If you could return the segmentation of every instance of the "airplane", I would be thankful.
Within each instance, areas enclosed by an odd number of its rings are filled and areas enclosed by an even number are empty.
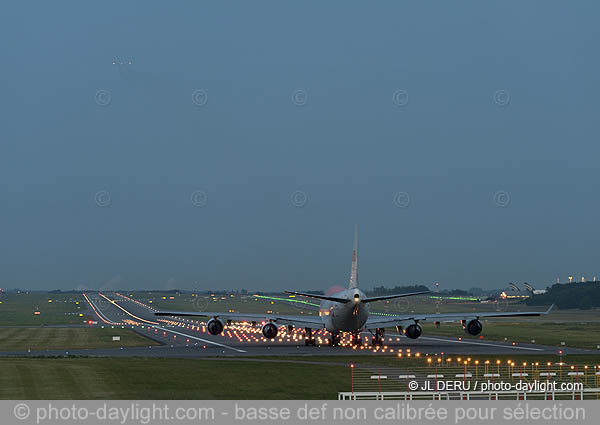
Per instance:
[[[354,243],[349,284],[347,289],[330,295],[318,295],[309,293],[284,291],[288,294],[320,300],[319,316],[276,314],[248,314],[240,313],[161,311],[155,312],[155,316],[187,316],[210,317],[206,326],[209,333],[213,335],[220,335],[225,327],[225,321],[229,325],[233,321],[250,321],[254,326],[263,321],[262,332],[265,338],[274,339],[278,333],[278,325],[287,325],[290,332],[295,328],[305,328],[305,345],[317,345],[312,332],[315,329],[325,329],[331,334],[329,344],[334,346],[339,344],[342,332],[350,332],[352,345],[362,345],[360,334],[367,329],[372,335],[371,345],[383,345],[385,328],[395,327],[398,333],[412,339],[418,339],[423,332],[419,322],[433,322],[437,327],[442,322],[460,321],[467,334],[478,335],[484,328],[479,318],[488,317],[536,316],[548,314],[554,305],[544,312],[479,312],[431,314],[404,314],[380,316],[370,315],[370,303],[385,300],[426,294],[431,291],[424,291],[382,296],[369,297],[358,287],[358,234],[355,226]]]
[[[527,291],[531,293],[533,295],[541,295],[546,293],[547,291],[544,289],[540,290],[536,290],[533,286],[526,282],[524,282],[524,285]]]

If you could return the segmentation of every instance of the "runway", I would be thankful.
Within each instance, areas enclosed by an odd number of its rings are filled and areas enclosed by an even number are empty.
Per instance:
[[[364,344],[358,347],[345,346],[329,347],[324,331],[314,331],[318,346],[304,346],[304,330],[296,329],[290,331],[283,326],[275,340],[265,340],[259,326],[237,323],[227,326],[221,335],[214,336],[208,333],[201,318],[197,320],[154,316],[155,308],[117,293],[87,293],[84,297],[88,303],[90,313],[98,318],[97,326],[112,327],[126,327],[161,344],[157,346],[105,349],[54,350],[0,353],[3,356],[62,356],[66,355],[85,356],[103,356],[192,357],[227,356],[297,356],[330,355],[335,356],[367,354],[376,355],[392,355],[406,357],[417,357],[429,355],[454,355],[461,354],[482,355],[519,354],[548,354],[557,355],[560,349],[565,354],[597,354],[597,351],[563,347],[553,347],[540,345],[442,337],[425,335],[415,340],[394,333],[386,334],[383,347],[372,347],[365,342],[370,340],[370,333],[364,332],[362,336]]]

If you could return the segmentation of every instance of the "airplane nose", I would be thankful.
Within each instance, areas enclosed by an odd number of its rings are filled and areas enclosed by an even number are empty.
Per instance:
[[[355,304],[352,311],[353,316],[358,316],[358,313],[360,305],[360,297],[358,293],[355,293],[354,296],[354,302]]]

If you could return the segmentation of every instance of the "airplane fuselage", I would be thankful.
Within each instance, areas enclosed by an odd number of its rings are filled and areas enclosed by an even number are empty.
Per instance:
[[[341,331],[346,332],[354,332],[362,330],[369,316],[369,304],[360,301],[367,297],[363,292],[356,288],[352,288],[331,295],[337,298],[347,299],[350,301],[346,303],[325,300],[321,301],[319,309],[319,314],[326,330],[334,334]]]

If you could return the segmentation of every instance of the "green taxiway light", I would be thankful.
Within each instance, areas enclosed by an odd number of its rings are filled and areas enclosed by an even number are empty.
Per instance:
[[[430,298],[437,299],[442,299],[459,300],[476,301],[480,301],[480,299],[475,297],[471,297],[451,296],[445,296],[447,297],[441,296],[430,296]]]
[[[252,296],[259,298],[276,300],[288,302],[299,303],[305,304],[313,306],[319,307],[319,304],[317,304],[305,301],[299,300],[294,300],[286,298],[274,297],[255,295]]]

